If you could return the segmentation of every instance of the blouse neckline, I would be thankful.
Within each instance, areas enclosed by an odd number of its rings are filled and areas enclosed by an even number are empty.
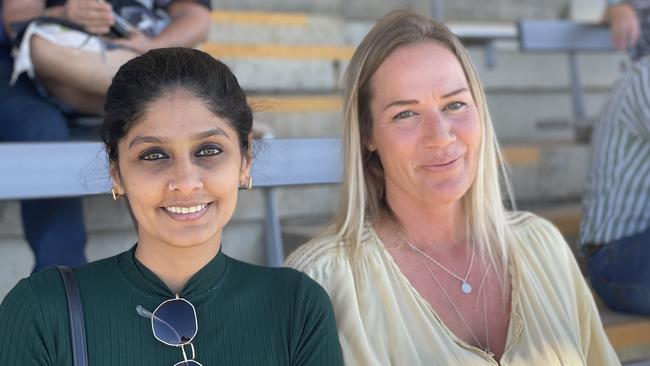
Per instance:
[[[375,243],[385,261],[390,265],[392,270],[396,273],[401,283],[409,289],[419,305],[427,311],[443,330],[448,337],[461,347],[474,352],[487,359],[495,361],[486,352],[475,346],[469,344],[459,338],[448,328],[431,305],[415,288],[401,270],[379,236],[375,229],[373,224],[367,223],[366,225],[370,233],[370,237]],[[509,268],[511,279],[511,311],[510,318],[504,351],[500,360],[506,359],[514,347],[519,341],[523,328],[523,321],[519,311],[520,286],[518,274],[512,258],[509,264]]]
[[[117,260],[120,268],[126,277],[132,285],[145,294],[171,298],[176,295],[148,268],[134,257],[137,244],[130,250],[119,255]],[[227,269],[227,258],[220,249],[213,259],[192,276],[180,292],[178,296],[188,299],[190,298],[197,299],[201,298],[213,289],[219,286]]]

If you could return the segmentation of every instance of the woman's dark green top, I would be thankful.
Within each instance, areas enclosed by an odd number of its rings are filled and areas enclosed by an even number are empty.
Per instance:
[[[193,341],[197,361],[205,366],[250,365],[343,365],[331,302],[327,294],[318,284],[302,273],[286,268],[266,268],[240,262],[219,252],[213,260],[193,276],[179,295],[195,305],[199,330]],[[136,260],[133,249],[116,256],[89,264],[74,270],[80,289],[84,313],[89,366],[171,366],[184,359],[180,348],[166,345],[154,338],[150,319],[137,315],[136,306],[140,305],[152,312],[162,301],[175,297],[161,280]],[[6,297],[0,307],[0,365],[44,365],[71,366],[73,362],[67,303],[62,279],[57,269],[47,269],[19,282]]]

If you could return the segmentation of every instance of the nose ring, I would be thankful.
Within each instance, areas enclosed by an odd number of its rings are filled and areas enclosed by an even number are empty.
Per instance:
[[[178,189],[179,188],[174,185],[172,180],[170,180],[169,183],[169,190],[172,191],[177,191]]]

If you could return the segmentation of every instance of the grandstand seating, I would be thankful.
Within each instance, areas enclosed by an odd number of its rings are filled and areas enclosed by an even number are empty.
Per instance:
[[[256,112],[256,122],[267,124],[277,138],[336,137],[340,135],[340,80],[356,43],[370,26],[364,23],[350,23],[340,17],[300,13],[216,10],[212,14],[213,23],[209,40],[201,48],[226,62],[240,79]],[[580,197],[588,159],[588,145],[575,143],[571,129],[539,130],[536,123],[543,119],[551,120],[570,114],[570,90],[567,75],[559,72],[542,79],[529,70],[540,66],[536,56],[520,54],[508,45],[489,52],[497,52],[484,66],[476,57],[484,50],[474,45],[495,45],[491,42],[514,39],[516,32],[515,24],[486,25],[493,37],[485,39],[475,36],[477,30],[460,23],[457,29],[473,47],[471,51],[486,88],[496,127],[510,171],[520,208],[529,209],[549,219],[557,225],[571,244],[578,235],[580,217]],[[277,189],[277,200],[286,252],[308,239],[324,226],[335,211],[337,187],[316,185]],[[261,247],[262,196],[257,192],[242,192],[232,231],[225,241],[230,254],[254,262],[262,262]],[[601,306],[601,314],[611,341],[624,362],[650,356],[650,319],[613,313]],[[127,212],[105,196],[87,198],[86,209],[92,248],[104,245],[115,238],[103,236],[105,232],[131,232]],[[615,78],[613,70],[618,58],[594,59],[587,55],[582,60],[592,79],[583,80],[586,96],[585,107],[595,113]],[[16,202],[0,202],[0,246],[7,242],[20,247]],[[8,276],[0,276],[14,280],[29,271],[28,264],[14,264],[9,254],[0,268]],[[545,67],[555,70],[566,70],[565,58],[550,54],[543,62]],[[8,285],[0,283],[0,298],[6,292]],[[110,254],[110,250],[102,249],[101,255]],[[116,251],[124,247],[108,245]]]

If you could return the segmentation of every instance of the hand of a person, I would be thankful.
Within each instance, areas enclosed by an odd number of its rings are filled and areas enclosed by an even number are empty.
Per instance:
[[[628,3],[623,2],[616,5],[611,6],[607,8],[603,17],[603,22],[609,24],[611,34],[612,42],[615,48],[619,50],[624,50],[635,45],[637,42],[640,35],[640,23],[634,8]]]
[[[140,54],[143,54],[152,49],[157,48],[154,40],[143,33],[134,28],[133,32],[132,32],[128,38],[119,38],[111,39],[110,42],[124,47],[132,50]]]
[[[81,25],[90,33],[101,35],[108,33],[114,21],[113,17],[112,4],[103,1],[91,0],[66,0],[64,7],[64,14],[66,19]]]

